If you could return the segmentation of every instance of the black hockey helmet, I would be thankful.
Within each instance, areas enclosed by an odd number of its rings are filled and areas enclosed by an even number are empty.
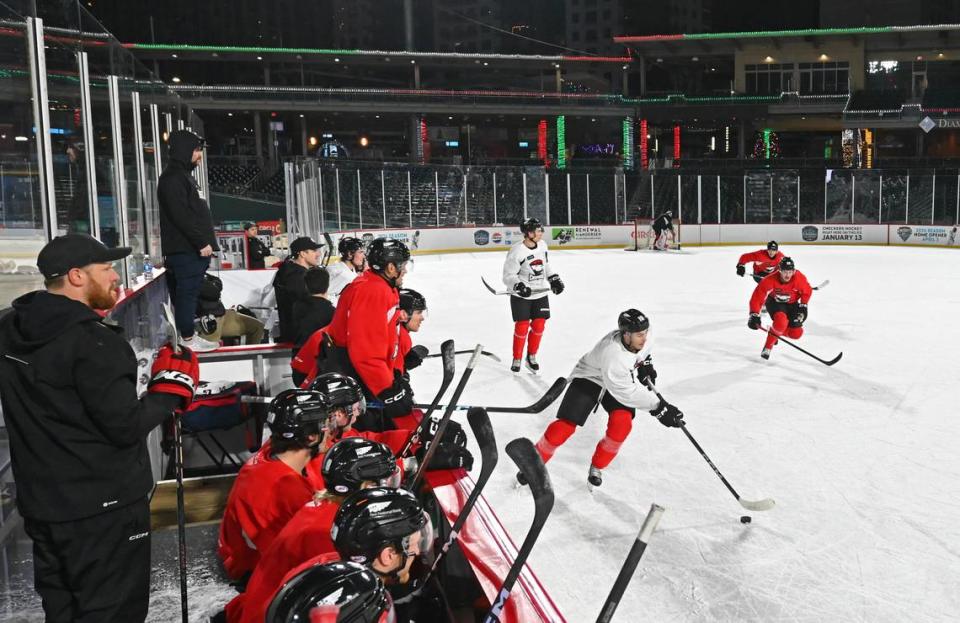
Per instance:
[[[409,315],[412,315],[414,311],[422,311],[427,309],[425,297],[417,291],[410,289],[404,288],[399,290],[399,307]]]
[[[395,239],[377,238],[370,243],[367,249],[367,260],[370,267],[375,271],[382,272],[386,270],[388,264],[392,263],[399,269],[405,263],[410,260],[411,255],[407,246],[401,241]]]
[[[543,226],[540,220],[536,218],[528,218],[522,223],[520,227],[520,231],[525,235],[535,232],[539,229],[543,229]]]
[[[340,239],[337,246],[341,259],[347,260],[350,255],[358,250],[362,249],[364,246],[363,242],[358,238],[350,236],[345,236]]]
[[[410,544],[408,538],[419,532],[421,553],[432,545],[432,530],[430,522],[417,498],[408,490],[384,488],[371,488],[358,491],[346,499],[337,511],[331,530],[331,537],[337,551],[344,559],[370,565],[385,547],[392,547],[402,556],[401,569],[405,566]]]
[[[323,394],[316,391],[293,389],[283,391],[274,398],[269,405],[270,425],[273,438],[279,440],[295,440],[306,444],[306,436],[312,434],[318,434],[325,425],[329,416],[328,404]]]
[[[778,268],[782,271],[787,270],[795,270],[795,265],[793,260],[789,257],[784,257],[781,261]]]
[[[634,333],[648,330],[650,325],[648,317],[640,311],[632,308],[621,313],[618,318],[618,324],[619,330],[623,333]]]
[[[341,408],[347,408],[359,403],[360,414],[365,411],[366,403],[363,391],[358,382],[349,376],[333,372],[319,374],[312,382],[310,386],[311,390],[322,394],[330,410]]]
[[[392,599],[378,576],[366,566],[351,562],[339,561],[313,565],[302,571],[282,586],[270,603],[265,620],[274,623],[305,623],[312,620],[311,613],[317,606],[334,605],[340,608],[336,620],[341,623],[372,623],[384,621],[392,623],[394,615]]]
[[[395,487],[399,485],[399,470],[391,449],[384,444],[360,437],[349,437],[340,441],[328,450],[324,458],[321,471],[327,490],[340,495],[347,495],[361,489],[363,483],[371,481],[382,487]]]
[[[779,247],[778,243],[776,241],[770,240],[772,241],[768,242],[767,247],[766,247],[768,251],[778,251]]]

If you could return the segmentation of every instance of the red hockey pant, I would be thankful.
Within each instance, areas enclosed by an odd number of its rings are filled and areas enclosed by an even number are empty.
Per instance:
[[[774,313],[772,328],[766,339],[765,348],[771,348],[778,342],[778,336],[785,336],[794,339],[800,338],[803,334],[803,327],[788,327],[789,321],[785,313],[779,311]]]
[[[537,318],[532,320],[524,320],[515,322],[515,330],[513,340],[513,359],[522,359],[525,342],[527,345],[527,351],[529,355],[536,355],[539,349],[546,323],[546,319],[542,318]]]

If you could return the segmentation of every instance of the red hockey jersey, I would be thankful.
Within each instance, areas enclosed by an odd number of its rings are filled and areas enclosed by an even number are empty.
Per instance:
[[[786,304],[800,302],[807,304],[812,294],[812,289],[806,278],[800,271],[796,270],[792,278],[784,284],[779,272],[770,275],[761,280],[757,285],[750,300],[750,313],[759,313],[768,297],[772,297],[775,302]]]
[[[362,432],[350,427],[342,434],[341,439],[349,437],[359,437],[385,444],[396,455],[402,448],[410,434],[411,430],[401,429],[380,432],[366,431]],[[307,478],[314,489],[320,491],[327,489],[321,472],[325,454],[320,454],[309,462],[305,471]],[[402,460],[398,459],[398,465],[403,477],[403,469]]]
[[[326,329],[336,346],[346,347],[351,362],[360,377],[360,381],[376,396],[394,383],[394,359],[397,351],[399,318],[399,297],[397,289],[393,288],[385,279],[372,271],[368,270],[357,278],[342,292],[332,321]]]
[[[778,250],[773,258],[770,258],[766,249],[762,249],[757,251],[748,253],[741,255],[738,261],[738,265],[744,265],[751,262],[753,263],[753,274],[762,276],[771,274],[777,270],[780,262],[784,257],[783,253]]]
[[[314,489],[303,475],[297,473],[282,461],[270,458],[268,454],[258,452],[249,459],[239,472],[229,495],[220,528],[218,543],[218,554],[228,575],[233,578],[239,578],[254,568],[262,553],[268,549],[276,536],[295,512],[313,498]]]
[[[394,362],[394,368],[402,374],[406,374],[405,362],[405,358],[412,348],[412,339],[410,333],[404,325],[399,325],[398,344],[396,355]]]
[[[308,560],[321,556],[330,558],[322,562],[330,562],[338,559],[330,533],[336,513],[343,499],[331,496],[318,502],[311,501],[299,509],[277,536],[272,545],[262,556],[247,584],[246,591],[232,600],[226,608],[228,623],[263,623],[269,604],[289,572]]]

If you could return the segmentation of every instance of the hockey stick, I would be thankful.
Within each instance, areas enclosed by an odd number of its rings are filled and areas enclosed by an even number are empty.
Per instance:
[[[820,290],[826,287],[830,283],[829,278],[816,286],[812,286],[812,290]]]
[[[746,500],[742,498],[727,480],[691,434],[687,429],[685,425],[681,424],[680,428],[719,478],[738,501],[743,508],[754,511],[763,511],[771,509],[775,504],[774,500],[768,498],[757,501]],[[656,395],[661,401],[666,402],[663,397],[653,384],[647,379],[646,384]]]
[[[565,377],[559,377],[542,397],[530,405],[525,407],[482,407],[489,413],[537,413],[541,412],[558,398],[566,387],[567,381]],[[474,407],[471,405],[454,405],[439,405],[439,408],[453,408],[459,410],[468,410]],[[423,408],[424,405],[417,404],[413,405],[418,408]]]
[[[418,441],[423,429],[427,424],[430,416],[437,407],[444,394],[451,383],[455,374],[455,345],[453,339],[442,342],[441,353],[443,365],[443,375],[441,385],[434,399],[421,419],[417,427],[411,432],[397,456],[399,458],[405,458],[414,444]]]
[[[761,328],[769,334],[776,336],[779,340],[818,361],[828,366],[831,366],[838,362],[844,354],[841,352],[834,358],[828,361],[820,358],[808,351],[779,335],[775,333],[769,328],[761,326]]]
[[[332,238],[329,233],[323,231],[322,235],[326,243],[327,247],[326,253],[321,264],[324,267],[328,266],[334,249],[333,244]]]
[[[178,565],[180,588],[182,623],[188,623],[187,571],[185,525],[185,507],[183,477],[183,448],[180,415],[175,413],[173,417],[174,433],[175,474],[177,486],[177,518],[178,540]],[[170,303],[164,302],[163,307],[164,318],[170,329],[172,345],[175,352],[181,353],[180,340]]]
[[[665,509],[657,504],[652,504],[650,509],[631,548],[612,588],[597,619],[597,623],[609,623],[631,579],[653,533]]]
[[[493,359],[496,363],[501,363],[502,361],[496,354],[483,350],[485,351],[481,351],[481,355],[489,357]],[[454,355],[471,354],[473,353],[473,350],[460,350],[454,352]],[[433,354],[427,354],[423,359],[430,358],[440,357],[443,353],[435,353]]]
[[[539,454],[531,441],[525,438],[518,438],[507,444],[506,451],[529,483],[534,498],[535,510],[533,522],[504,581],[495,601],[482,621],[485,623],[499,623],[500,617],[514,585],[552,509],[554,502],[554,494],[548,472]]]
[[[427,575],[428,578],[438,569],[440,562],[458,538],[459,534],[491,475],[498,461],[498,453],[494,433],[487,413],[481,408],[472,408],[466,416],[480,450],[481,458],[481,470],[472,490],[453,525],[447,539],[436,556],[432,566]]]
[[[429,446],[408,489],[415,492],[422,479],[424,474],[439,446],[453,413],[454,409],[452,405],[447,407],[442,418],[439,422],[432,441]],[[477,363],[482,346],[478,344],[463,373],[458,384],[453,393],[452,400],[455,403],[462,393]],[[423,430],[425,426],[429,426],[430,419],[425,415],[418,430]]]
[[[481,279],[484,285],[492,294],[497,295],[513,295],[517,293],[510,290],[496,291],[481,275]],[[549,288],[538,288],[534,289],[531,289],[531,295],[537,294],[541,294],[546,293],[552,290]]]

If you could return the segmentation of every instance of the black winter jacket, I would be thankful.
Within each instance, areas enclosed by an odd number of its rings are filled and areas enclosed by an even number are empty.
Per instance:
[[[70,521],[96,515],[146,498],[154,484],[144,438],[181,404],[176,396],[149,393],[139,400],[136,391],[137,360],[120,329],[105,324],[91,308],[64,296],[36,290],[13,301],[13,310],[0,318],[0,400],[9,437],[13,471],[17,487],[17,505],[23,517],[50,522]]]
[[[208,245],[214,250],[219,250],[214,232],[212,216],[206,202],[200,197],[196,183],[191,174],[193,167],[191,161],[193,152],[200,140],[190,132],[178,131],[171,135],[169,146],[169,162],[159,179],[157,190],[160,213],[161,245],[164,256],[182,253],[198,254],[199,250]]]

